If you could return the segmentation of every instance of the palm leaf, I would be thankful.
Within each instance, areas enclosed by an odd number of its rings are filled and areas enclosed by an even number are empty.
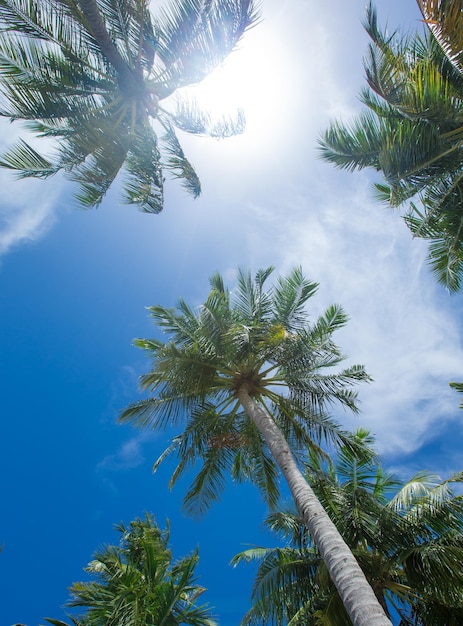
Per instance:
[[[0,167],[8,168],[15,170],[18,177],[21,178],[29,176],[33,176],[43,178],[47,178],[57,172],[57,168],[53,166],[52,162],[46,159],[42,156],[31,146],[21,139],[17,145],[4,154],[3,158],[0,162]]]
[[[157,71],[158,79],[167,97],[176,88],[199,82],[213,69],[220,64],[233,49],[244,34],[258,19],[253,0],[224,0],[220,2],[196,0],[178,0],[161,9],[155,23],[155,28],[159,34],[157,45],[157,53],[159,61]]]
[[[454,382],[450,383],[449,383],[451,387],[457,390],[458,392],[463,393],[463,383],[459,383]],[[460,406],[460,408],[463,408],[463,402]]]
[[[160,163],[160,155],[155,134],[150,127],[145,127],[138,130],[128,152],[125,164],[124,194],[126,203],[136,205],[142,211],[148,213],[158,213],[162,210],[164,201],[163,186],[164,180]]]
[[[286,332],[290,333],[299,331],[306,321],[306,306],[309,299],[315,294],[318,289],[318,283],[307,280],[303,275],[302,270],[299,266],[293,270],[290,275],[284,279],[280,277],[277,280],[273,290],[272,298],[274,306],[274,323],[282,325]]]
[[[417,0],[420,9],[431,31],[448,57],[455,65],[461,73],[463,69],[463,38],[461,34],[463,26],[463,20],[461,12],[462,5],[459,0],[450,2],[445,0]]]
[[[165,132],[162,137],[165,151],[167,155],[167,159],[164,165],[172,174],[174,178],[180,179],[184,188],[195,198],[199,196],[201,192],[201,185],[199,179],[193,166],[186,158],[179,141],[171,124],[166,121],[163,124]]]

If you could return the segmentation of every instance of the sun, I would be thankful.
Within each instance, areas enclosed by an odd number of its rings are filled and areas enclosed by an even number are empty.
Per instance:
[[[183,140],[195,164],[205,158],[209,158],[209,167],[214,169],[216,161],[241,171],[242,177],[251,176],[248,163],[260,161],[264,158],[269,167],[280,167],[278,160],[282,144],[288,140],[288,136],[298,117],[293,111],[304,99],[299,90],[289,34],[281,31],[281,22],[278,12],[271,14],[244,35],[237,48],[214,71],[198,84],[180,91],[178,96],[193,99],[200,109],[210,114],[212,123],[228,117],[234,118],[238,109],[244,113],[245,125],[242,133],[220,142],[219,153],[216,142],[200,141],[190,142],[187,136]]]
[[[275,61],[269,54],[269,48],[263,42],[257,28],[245,34],[238,49],[232,52],[227,59],[200,83],[185,90],[185,95],[195,99],[200,107],[207,111],[215,118],[234,116],[238,110],[243,110],[246,120],[246,133],[264,128],[274,113],[269,93],[272,84],[271,76],[275,69]]]

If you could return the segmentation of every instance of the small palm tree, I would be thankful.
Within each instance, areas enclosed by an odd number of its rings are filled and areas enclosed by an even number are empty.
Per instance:
[[[430,241],[429,259],[436,278],[451,290],[456,291],[462,286],[463,266],[463,179],[462,175],[463,99],[463,67],[455,60],[463,55],[461,31],[455,28],[461,23],[462,0],[436,1],[418,1],[433,32],[407,37],[396,35],[389,36],[379,31],[375,9],[369,5],[365,27],[372,40],[365,62],[368,86],[360,96],[367,108],[352,124],[333,123],[320,140],[322,157],[340,168],[351,170],[371,168],[382,173],[386,182],[376,185],[379,198],[394,207],[410,201],[405,220],[413,235]],[[443,28],[447,32],[460,33],[451,39],[442,37]]]
[[[370,447],[374,441],[364,429],[356,433],[358,447],[340,449],[335,465],[323,466],[313,455],[307,466],[307,477],[323,505],[360,564],[385,611],[392,611],[401,616],[401,626],[447,626],[461,624],[463,620],[463,498],[452,491],[452,484],[463,483],[463,473],[444,481],[426,472],[420,472],[404,484],[382,469]],[[257,560],[259,566],[253,592],[254,603],[242,624],[289,624],[293,626],[305,624],[347,625],[351,623],[317,549],[298,514],[291,508],[268,516],[267,525],[286,539],[287,545],[279,548],[256,548],[245,551],[234,558],[233,563]]]
[[[159,9],[155,18],[151,13],[149,0],[37,0],[31,3],[20,0],[0,0],[0,114],[13,121],[22,120],[28,130],[38,137],[55,140],[55,149],[48,155],[41,154],[23,139],[3,156],[0,165],[15,171],[19,177],[47,178],[60,171],[78,184],[77,200],[85,207],[98,206],[120,171],[124,171],[124,200],[146,212],[159,212],[163,207],[164,169],[181,180],[185,188],[195,197],[200,194],[200,182],[193,167],[185,157],[175,130],[221,137],[243,131],[243,113],[238,112],[236,119],[224,119],[214,124],[207,112],[202,114],[193,102],[179,100],[176,109],[163,103],[178,89],[199,82],[231,52],[245,32],[257,19],[253,0],[175,0]]]
[[[168,547],[169,530],[160,530],[153,517],[148,515],[143,519],[132,521],[128,527],[121,524],[115,527],[121,534],[121,543],[116,546],[108,546],[96,552],[93,560],[85,570],[93,576],[93,581],[74,583],[70,589],[72,599],[67,605],[71,607],[86,607],[85,615],[70,618],[75,626],[146,626],[152,624],[168,626],[182,624],[197,626],[216,626],[208,607],[197,603],[197,599],[206,590],[196,584],[194,573],[199,558],[197,552],[172,564],[172,554]],[[64,622],[48,618],[47,621],[55,626],[68,626]]]
[[[182,299],[176,309],[154,306],[149,309],[156,324],[169,335],[168,341],[140,339],[136,343],[152,356],[152,370],[141,378],[142,387],[154,395],[127,408],[120,419],[144,428],[158,429],[183,424],[183,430],[156,462],[155,467],[170,454],[177,453],[179,461],[171,480],[171,485],[200,460],[201,466],[185,498],[186,507],[201,512],[220,496],[228,472],[237,480],[250,480],[259,487],[270,506],[278,501],[278,469],[282,472],[304,520],[313,536],[355,625],[390,624],[354,558],[302,475],[298,465],[308,447],[320,455],[320,441],[328,439],[331,443],[348,442],[348,438],[324,411],[334,402],[356,412],[356,395],[351,386],[369,379],[363,367],[357,365],[335,371],[344,357],[332,338],[333,333],[345,325],[347,318],[340,305],[332,306],[311,325],[305,307],[318,285],[307,280],[299,269],[279,279],[265,292],[265,284],[272,272],[272,268],[257,271],[254,281],[249,272],[239,271],[236,291],[230,293],[218,273],[211,278],[211,292],[199,311],[193,311]]]

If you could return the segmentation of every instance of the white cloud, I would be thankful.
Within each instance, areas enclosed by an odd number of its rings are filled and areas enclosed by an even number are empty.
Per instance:
[[[6,254],[13,248],[19,245],[39,239],[51,228],[55,221],[55,215],[52,202],[48,199],[41,203],[30,198],[25,201],[19,202],[0,207],[0,257]]]
[[[57,198],[61,187],[61,180],[57,178],[47,182],[29,179],[23,180],[16,180],[8,170],[0,170],[0,186],[2,190],[2,201],[0,205],[0,258],[18,246],[38,240],[47,233],[56,221],[55,211]],[[11,125],[0,119],[1,138],[0,143],[0,153],[2,153],[14,144],[20,136],[29,139],[25,130],[19,125]],[[50,142],[44,141],[38,143],[33,141],[41,149]]]
[[[461,365],[463,358],[455,300],[436,284],[426,265],[427,245],[422,241],[413,239],[398,214],[377,204],[372,197],[367,177],[357,175],[349,178],[339,177],[327,167],[320,168],[310,188],[302,187],[270,209],[268,204],[254,213],[262,219],[260,228],[254,229],[254,241],[262,249],[273,249],[278,269],[283,272],[296,265],[302,265],[305,275],[320,283],[320,290],[309,308],[314,315],[333,302],[341,303],[350,317],[348,325],[338,336],[337,341],[349,357],[349,363],[363,363],[374,380],[372,385],[360,387],[361,413],[360,417],[338,416],[348,426],[365,425],[376,433],[379,449],[384,452],[411,452],[433,435],[446,419],[456,418],[458,402],[448,385],[448,381],[461,379]]]
[[[122,443],[117,451],[104,457],[97,465],[97,472],[117,472],[135,468],[142,464],[145,460],[143,453],[143,445],[149,441],[152,441],[155,436],[152,432],[143,431]]]

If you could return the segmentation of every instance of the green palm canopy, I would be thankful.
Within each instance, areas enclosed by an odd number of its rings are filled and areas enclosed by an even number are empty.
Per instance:
[[[229,474],[236,481],[250,480],[257,486],[270,506],[275,507],[279,496],[279,472],[283,474],[306,524],[310,528],[355,626],[390,625],[357,563],[297,467],[305,457],[308,448],[317,456],[324,456],[321,446],[324,442],[349,445],[350,438],[326,412],[335,405],[357,412],[356,384],[369,379],[362,365],[340,368],[344,356],[333,340],[333,333],[346,325],[347,316],[339,305],[331,306],[312,322],[305,307],[317,289],[317,284],[306,279],[299,268],[267,285],[273,268],[257,271],[254,279],[249,272],[238,271],[236,289],[230,292],[219,273],[211,277],[211,290],[204,304],[195,310],[181,299],[176,308],[150,306],[150,313],[158,328],[167,334],[167,339],[140,339],[135,342],[152,358],[152,369],[141,378],[141,386],[151,395],[124,410],[120,420],[154,430],[174,428],[180,431],[154,465],[156,469],[167,456],[176,455],[178,462],[171,479],[171,486],[184,474],[200,466],[185,498],[186,509],[201,514],[220,496]]]
[[[0,115],[15,121],[23,121],[28,131],[52,147],[44,154],[22,139],[1,158],[0,165],[15,171],[19,177],[47,178],[60,171],[78,184],[77,200],[85,207],[98,206],[118,174],[123,171],[123,200],[146,212],[157,213],[163,208],[164,169],[180,180],[187,191],[196,197],[201,189],[197,174],[185,156],[175,130],[224,137],[244,130],[243,113],[238,111],[235,119],[223,119],[215,123],[191,101],[178,100],[176,105],[164,103],[178,89],[199,82],[225,59],[257,17],[253,0],[173,0],[152,14],[147,0],[0,0]]]
[[[385,610],[400,615],[400,626],[456,626],[463,623],[463,499],[451,488],[463,483],[463,473],[444,480],[423,470],[406,482],[400,481],[382,468],[371,448],[373,440],[367,431],[360,429],[356,434],[359,445],[355,448],[341,448],[334,465],[320,463],[313,455],[307,465],[307,477],[329,515],[352,550]],[[267,525],[285,540],[285,546],[274,548],[252,548],[236,556],[232,563],[256,561],[259,565],[253,591],[253,606],[243,620],[242,625],[287,624],[293,626],[324,624],[331,626],[348,626],[350,622],[318,551],[298,514],[291,507],[268,516]]]
[[[407,482],[400,481],[382,468],[371,448],[373,438],[361,428],[356,434],[358,445],[355,449],[341,448],[334,464],[324,464],[312,455],[307,465],[307,476],[321,502],[355,555],[385,610],[400,615],[400,626],[448,626],[461,624],[463,619],[463,499],[452,487],[463,483],[463,475],[459,474],[443,481],[429,472],[419,472]],[[268,516],[267,526],[285,539],[286,546],[275,548],[252,548],[237,555],[232,563],[258,561],[259,567],[253,591],[253,607],[242,621],[242,625],[287,624],[294,626],[322,624],[330,625],[349,624],[348,618],[317,549],[294,509],[290,507]]]
[[[169,529],[161,530],[152,516],[147,515],[144,519],[137,519],[131,522],[127,528],[123,523],[115,527],[121,534],[120,545],[107,546],[97,551],[86,569],[93,580],[74,583],[70,588],[72,598],[67,606],[86,609],[85,614],[71,617],[74,626],[173,626],[184,624],[195,626],[216,626],[208,606],[196,602],[205,589],[197,584],[194,571],[198,562],[198,553],[173,561],[169,545]],[[69,626],[61,621],[47,618],[47,622],[55,626]]]
[[[403,36],[398,33],[387,35],[378,28],[376,12],[370,4],[365,24],[372,41],[365,59],[365,67],[368,86],[360,93],[367,110],[349,124],[334,122],[321,138],[321,156],[336,166],[350,171],[371,168],[382,173],[385,182],[376,185],[379,198],[393,207],[406,204],[407,208],[404,218],[414,236],[429,240],[429,261],[437,279],[452,291],[461,289],[463,272],[463,179],[462,156],[463,121],[463,74],[459,59],[463,53],[461,33],[452,37],[443,36],[443,31],[455,33],[455,27],[461,24],[462,0],[438,1],[418,2],[431,29],[421,35]]]

